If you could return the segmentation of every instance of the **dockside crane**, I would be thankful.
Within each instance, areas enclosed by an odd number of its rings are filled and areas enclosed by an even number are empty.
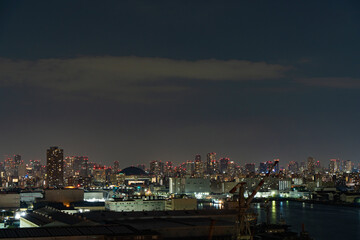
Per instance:
[[[238,189],[239,193],[239,207],[236,224],[235,225],[235,230],[234,239],[239,240],[252,240],[253,238],[250,227],[250,221],[251,215],[248,211],[251,203],[257,193],[261,188],[266,180],[269,176],[272,171],[278,163],[278,160],[275,160],[273,164],[269,168],[268,172],[266,174],[248,197],[246,200],[244,196],[245,189],[244,184],[245,186],[246,182],[242,182],[238,183],[235,187],[230,190],[230,193],[234,194]]]

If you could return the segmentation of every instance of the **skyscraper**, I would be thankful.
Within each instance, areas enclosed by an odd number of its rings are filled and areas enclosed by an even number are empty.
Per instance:
[[[46,171],[47,169],[47,174],[46,178],[48,187],[62,187],[64,184],[64,166],[63,153],[63,149],[59,149],[58,147],[49,147],[51,148],[47,150],[47,166]]]
[[[14,156],[14,165],[15,163],[14,168],[15,166],[14,173],[14,177],[18,177],[19,175],[19,167],[21,163],[21,155],[17,155],[19,154],[15,155]]]
[[[150,162],[150,174],[153,175],[162,175],[164,171],[163,172],[164,168],[164,164],[160,161],[155,160]]]
[[[216,173],[217,167],[216,157],[216,153],[214,152],[210,152],[212,153],[208,153],[207,156],[206,168],[207,174],[212,174]]]
[[[197,176],[201,176],[203,173],[203,165],[201,161],[201,155],[199,154],[198,153],[195,157],[195,173]]]
[[[309,174],[314,174],[315,172],[315,159],[312,157],[308,157],[307,162],[307,169]]]
[[[253,163],[249,163],[245,164],[245,173],[249,174],[254,173],[255,173],[255,164]]]
[[[338,172],[338,168],[337,159],[330,159],[329,170],[330,173],[334,173]]]
[[[228,173],[228,167],[230,160],[229,158],[222,158],[219,160],[220,164],[220,173]]]
[[[290,161],[288,167],[289,172],[292,173],[298,173],[299,169],[298,162],[294,161]]]
[[[345,165],[345,172],[347,173],[351,173],[352,171],[352,164],[351,160],[346,160]]]

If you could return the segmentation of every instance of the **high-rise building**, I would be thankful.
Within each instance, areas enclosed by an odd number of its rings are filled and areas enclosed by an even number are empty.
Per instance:
[[[315,172],[315,159],[312,157],[308,157],[307,162],[307,169],[309,174],[314,174]]]
[[[115,173],[119,171],[120,169],[119,161],[114,161],[113,168],[113,172],[115,172]]]
[[[249,163],[245,164],[245,171],[248,175],[249,174],[255,173],[255,164],[253,163]]]
[[[290,161],[288,167],[289,172],[292,173],[297,173],[299,170],[299,166],[297,162],[295,161]]]
[[[203,173],[203,165],[201,159],[201,155],[199,154],[198,153],[195,157],[195,173],[198,177],[202,175]]]
[[[220,172],[223,174],[228,173],[228,169],[230,160],[229,158],[222,158],[219,160],[220,164]]]
[[[49,147],[51,148],[47,150],[47,164],[46,168],[47,172],[46,181],[48,187],[62,187],[64,184],[64,164],[63,153],[63,149],[59,149],[58,147]]]
[[[18,170],[19,172],[19,167],[21,163],[21,155],[17,154],[18,155],[14,155],[14,168],[15,166],[14,173],[14,177],[18,177],[19,175]]]
[[[88,177],[89,175],[89,169],[88,171],[89,165],[89,161],[88,157],[84,156],[81,156],[80,159],[81,159],[81,163],[80,176],[84,177]]]
[[[330,159],[329,170],[330,173],[334,173],[338,172],[338,168],[337,159]]]
[[[173,172],[173,163],[171,161],[167,161],[165,164],[164,172],[166,176],[170,176]]]
[[[279,164],[276,164],[274,167],[273,172],[278,173],[279,173],[280,168]],[[274,159],[274,162],[278,162],[281,160],[279,159]],[[269,165],[268,167],[272,166],[273,165]]]
[[[352,164],[351,160],[346,160],[345,167],[345,172],[347,173],[351,173],[352,171]]]
[[[217,172],[217,168],[216,153],[214,152],[210,153],[208,153],[207,156],[206,168],[207,174],[213,174]]]
[[[192,176],[194,175],[195,171],[195,162],[190,160],[187,160],[186,165],[186,174]]]
[[[154,160],[156,161],[151,161],[150,164],[150,174],[153,175],[162,175],[164,172],[164,164],[160,161]]]
[[[267,167],[266,162],[261,162],[259,165],[259,173],[266,174],[267,172]]]
[[[228,164],[228,174],[233,177],[236,173],[236,170],[237,166],[236,166],[234,161],[230,161]]]

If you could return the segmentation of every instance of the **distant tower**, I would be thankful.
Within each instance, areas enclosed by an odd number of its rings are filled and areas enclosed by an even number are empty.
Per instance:
[[[84,177],[88,177],[89,176],[88,169],[89,161],[88,157],[84,156],[81,157],[82,161],[81,161],[82,163],[81,168],[80,175]]]
[[[119,161],[114,161],[113,166],[113,172],[115,172],[115,173],[119,171],[120,169]]]
[[[220,164],[220,173],[224,174],[227,173],[228,173],[228,169],[230,160],[229,158],[222,158],[219,160]]]
[[[19,167],[21,163],[21,155],[17,155],[19,154],[15,155],[14,156],[14,168],[15,166],[14,173],[14,177],[18,177],[19,175]]]
[[[337,159],[330,159],[329,170],[330,173],[334,173],[338,172],[338,170]]]
[[[201,176],[203,172],[203,166],[201,160],[201,155],[199,154],[198,153],[195,157],[195,173],[197,176]]]
[[[267,172],[267,166],[266,162],[261,162],[259,165],[259,173],[261,173],[266,174]]]
[[[208,153],[207,156],[206,168],[207,174],[212,174],[216,173],[217,167],[216,157],[216,153],[214,152],[210,153]]]
[[[298,162],[294,161],[290,161],[288,167],[289,172],[292,173],[298,173],[299,169]]]
[[[255,173],[255,164],[253,163],[249,163],[245,164],[245,171],[248,175],[249,174]]]
[[[347,173],[351,173],[352,171],[352,164],[351,160],[346,160],[345,167],[345,172]]]
[[[51,148],[47,150],[47,169],[46,167],[47,173],[47,186],[50,187],[62,187],[64,184],[64,166],[63,153],[63,149],[59,149],[58,147],[49,147]]]
[[[160,161],[155,160],[150,162],[150,174],[153,175],[162,175],[164,171],[163,172],[164,168],[164,163],[163,163]]]
[[[170,176],[172,174],[173,170],[173,163],[171,161],[167,161],[165,165],[164,172],[167,176]]]
[[[195,162],[190,160],[187,160],[186,165],[186,174],[187,174],[191,176],[193,176],[195,172]]]
[[[309,174],[314,174],[315,172],[315,159],[312,157],[308,157],[307,162],[307,169]]]

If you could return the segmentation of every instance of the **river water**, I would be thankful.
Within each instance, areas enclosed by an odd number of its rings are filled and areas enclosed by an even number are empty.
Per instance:
[[[310,236],[316,240],[345,240],[360,239],[360,208],[345,207],[317,204],[313,204],[288,201],[272,201],[270,204],[270,215],[271,223],[276,223],[282,217],[291,227],[292,231],[299,232],[301,231],[301,224],[305,223],[305,230],[309,232]],[[261,205],[256,203],[253,207],[255,212],[258,214],[258,223],[265,221],[267,215]]]

